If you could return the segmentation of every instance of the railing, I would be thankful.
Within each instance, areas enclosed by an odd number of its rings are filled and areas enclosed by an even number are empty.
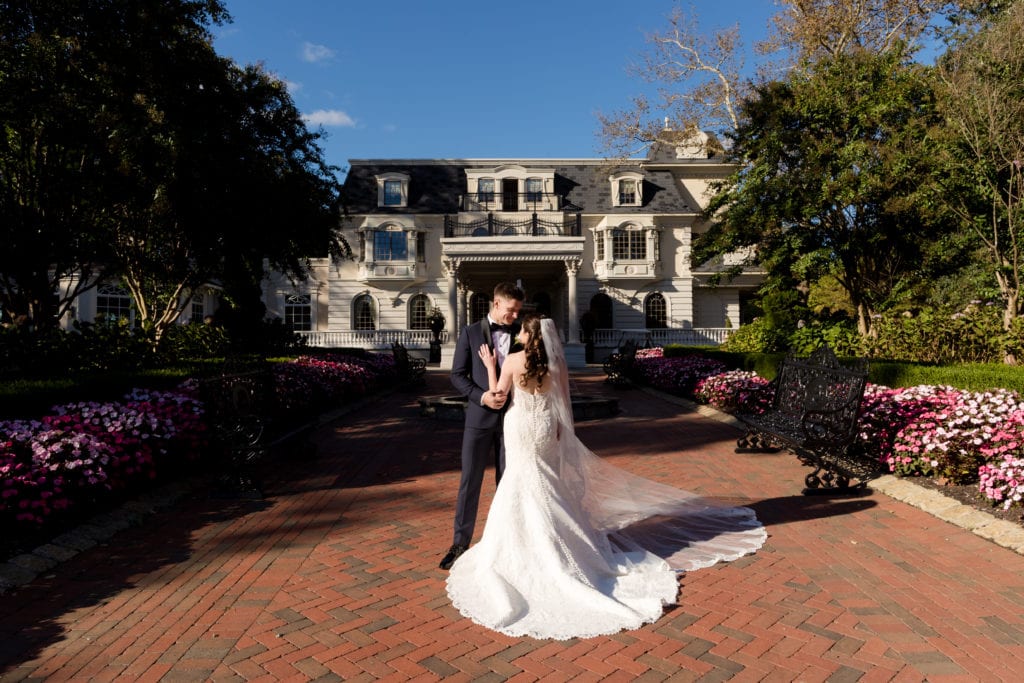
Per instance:
[[[717,345],[723,343],[731,332],[732,328],[598,329],[593,334],[594,346],[598,348],[617,348],[630,339],[640,346],[660,346],[675,344],[696,346],[707,345]],[[359,348],[375,350],[390,350],[392,343],[398,342],[411,349],[429,349],[434,336],[430,330],[352,330],[348,331],[317,331],[296,333],[305,338],[308,346],[320,348]],[[450,338],[447,331],[441,331],[441,343],[447,343]]]
[[[536,236],[551,235],[580,237],[582,233],[580,213],[564,215],[560,220],[539,219],[537,212],[526,218],[510,219],[497,217],[492,213],[488,213],[486,217],[468,221],[460,221],[457,216],[444,215],[444,234],[445,238],[458,237],[485,237],[505,235],[518,236]]]
[[[671,328],[649,329],[637,328],[639,329],[596,329],[593,334],[594,346],[600,348],[618,348],[621,344],[631,340],[640,346],[662,346],[670,344],[676,344],[689,346],[718,345],[724,342],[732,331],[732,328]]]
[[[434,334],[429,330],[352,330],[348,331],[309,331],[296,333],[306,339],[307,346],[319,348],[345,348],[382,349],[391,350],[391,343],[400,343],[408,348],[417,349],[429,349]],[[442,331],[440,337],[442,344],[448,341],[448,331]]]

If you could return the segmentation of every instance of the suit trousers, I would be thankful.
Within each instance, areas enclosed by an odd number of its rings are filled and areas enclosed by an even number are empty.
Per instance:
[[[478,428],[467,425],[464,429],[461,457],[461,476],[457,499],[454,526],[453,544],[468,546],[472,540],[479,506],[480,493],[486,467],[493,462],[495,469],[496,485],[499,481],[504,468],[504,447],[500,422],[496,427],[486,428]]]

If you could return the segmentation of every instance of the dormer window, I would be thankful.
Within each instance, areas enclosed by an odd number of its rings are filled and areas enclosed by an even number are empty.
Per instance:
[[[642,206],[642,195],[643,177],[642,173],[630,171],[612,174],[609,178],[611,184],[612,204],[616,207]]]
[[[376,177],[378,188],[378,206],[396,208],[407,207],[408,201],[409,175],[402,173],[388,173]]]
[[[635,205],[637,196],[637,185],[635,180],[631,179],[619,180],[619,205]]]
[[[495,183],[493,178],[480,178],[478,182],[477,200],[482,203],[488,204],[489,203],[494,203]]]
[[[543,181],[539,178],[527,178],[525,183],[526,197],[526,201],[533,203],[540,202],[543,197]]]

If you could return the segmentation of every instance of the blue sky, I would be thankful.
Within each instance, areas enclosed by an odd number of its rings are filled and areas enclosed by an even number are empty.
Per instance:
[[[216,51],[241,63],[259,63],[286,82],[300,111],[329,134],[323,145],[329,162],[344,168],[352,158],[575,158],[600,156],[598,111],[609,113],[629,107],[632,97],[652,88],[626,71],[645,51],[647,34],[665,29],[675,3],[668,0],[611,1],[607,0],[520,0],[510,3],[451,0],[390,0],[385,2],[338,0],[225,0],[234,22],[214,29]],[[778,10],[772,0],[696,0],[681,7],[694,9],[703,29],[712,30],[738,24],[746,47],[766,36],[768,18]]]

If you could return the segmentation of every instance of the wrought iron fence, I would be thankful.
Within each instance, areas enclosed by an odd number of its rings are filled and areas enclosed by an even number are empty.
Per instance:
[[[505,218],[496,216],[493,212],[482,218],[470,220],[459,220],[458,216],[444,215],[444,237],[485,237],[506,235],[515,236],[540,236],[549,235],[578,237],[582,235],[581,214],[566,214],[561,219],[553,220],[540,218],[536,212],[525,218]]]

